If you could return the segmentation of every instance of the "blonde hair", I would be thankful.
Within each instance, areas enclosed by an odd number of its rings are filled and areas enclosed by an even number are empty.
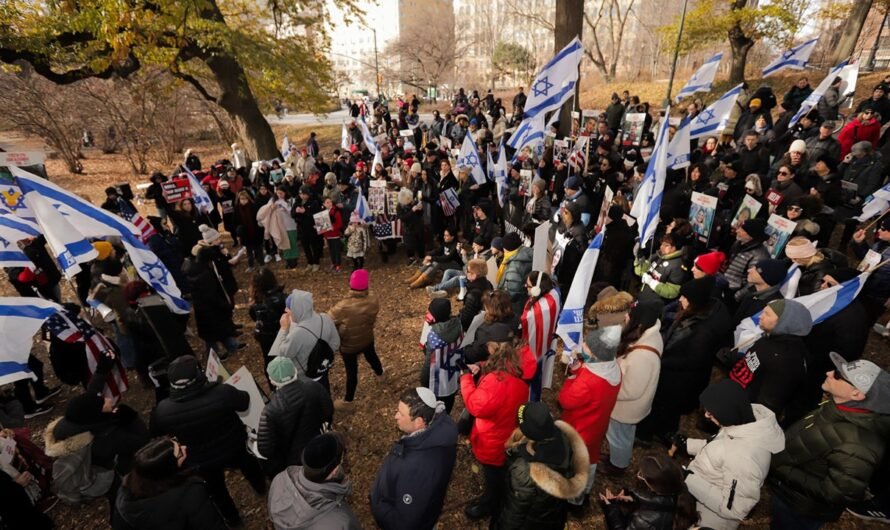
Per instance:
[[[481,259],[471,259],[467,264],[467,271],[472,272],[477,275],[481,277],[485,277],[488,271],[488,267],[486,261]]]

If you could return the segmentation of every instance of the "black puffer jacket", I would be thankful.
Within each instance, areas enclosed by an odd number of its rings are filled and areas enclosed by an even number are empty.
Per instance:
[[[257,436],[257,446],[260,453],[266,460],[261,461],[269,477],[273,477],[290,465],[302,465],[302,452],[308,442],[320,433],[323,424],[333,422],[333,403],[328,393],[320,383],[306,378],[301,378],[276,390],[263,410]]]
[[[144,498],[135,498],[126,486],[121,487],[118,493],[112,518],[112,530],[223,530],[227,528],[219,512],[213,503],[204,482],[196,477],[189,477],[181,484],[171,488],[156,496]]]
[[[216,257],[220,250],[209,247],[201,248],[197,256],[186,260],[183,269],[191,286],[196,326],[199,337],[209,342],[222,341],[235,334],[234,324],[232,321],[234,293],[238,291],[229,264],[223,259],[224,267]],[[217,265],[215,271],[213,265]]]
[[[236,413],[248,410],[250,399],[249,394],[230,385],[215,383],[207,383],[200,373],[199,380],[185,389],[171,389],[170,397],[161,401],[152,412],[150,422],[150,430],[153,436],[166,435],[176,436],[180,443],[187,446],[189,462],[193,467],[211,467],[224,464],[232,457],[244,450],[246,438],[246,429]]]
[[[494,530],[563,530],[567,522],[568,500],[580,496],[586,485],[589,469],[589,456],[584,441],[574,428],[562,421],[557,421],[556,425],[566,437],[570,448],[563,464],[554,466],[529,460],[525,446],[528,441],[517,428],[506,444],[508,457],[506,489],[499,514],[492,520],[490,528]]]
[[[465,332],[468,329],[474,318],[483,308],[483,294],[494,289],[491,283],[484,277],[478,277],[476,280],[468,281],[466,285],[467,292],[464,300],[464,304],[459,313],[462,327]]]
[[[262,302],[253,304],[249,309],[249,315],[251,319],[255,321],[254,337],[261,343],[271,345],[277,335],[280,328],[279,323],[281,316],[284,312],[286,304],[286,296],[283,292],[283,288],[279,286],[264,293]]]
[[[628,495],[633,498],[633,511],[626,513],[622,510],[623,503],[612,503],[603,506],[608,530],[672,530],[674,514],[676,510],[676,496],[657,495],[651,492],[642,493],[631,490]]]

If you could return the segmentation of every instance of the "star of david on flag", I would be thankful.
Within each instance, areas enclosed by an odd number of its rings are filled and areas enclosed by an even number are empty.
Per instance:
[[[684,98],[692,95],[697,92],[708,92],[710,91],[722,57],[722,53],[718,53],[712,57],[700,67],[676,96],[675,99],[678,102]]]
[[[460,169],[468,169],[475,183],[480,185],[486,183],[486,176],[481,164],[476,145],[470,133],[469,133],[465,135],[457,161],[457,167]]]
[[[724,129],[741,91],[741,83],[720,97],[720,98],[705,109],[701,113],[698,117],[686,126],[690,128],[689,135],[689,139],[691,140],[708,135],[715,135]]]
[[[787,68],[788,69],[802,70],[806,68],[810,57],[818,41],[818,37],[790,49],[784,52],[763,69],[762,73],[764,77],[771,75]]]
[[[574,93],[579,74],[578,67],[583,55],[583,49],[580,40],[576,37],[553,57],[540,71],[531,84],[531,90],[524,109],[524,118],[530,118],[557,109],[570,99]]]
[[[553,87],[553,84],[549,82],[548,78],[545,77],[537,81],[536,81],[532,88],[533,92],[533,95],[537,97],[542,96],[547,96],[549,89]]]

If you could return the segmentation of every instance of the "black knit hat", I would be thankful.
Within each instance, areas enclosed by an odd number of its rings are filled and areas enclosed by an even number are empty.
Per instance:
[[[765,235],[766,223],[764,220],[755,218],[746,220],[742,225],[743,230],[754,239],[762,239]]]
[[[517,232],[510,232],[503,237],[503,245],[505,251],[515,251],[521,246],[522,242],[521,238]]]
[[[439,323],[448,321],[451,317],[451,304],[449,299],[445,298],[439,298],[431,301],[428,307],[428,312],[434,321],[431,323]]]
[[[687,299],[693,305],[699,307],[705,306],[709,301],[715,285],[715,278],[712,276],[705,276],[698,279],[694,279],[686,283],[681,286],[679,294]]]
[[[336,434],[326,433],[315,437],[307,444],[302,453],[303,474],[308,480],[318,483],[324,482],[334,469],[341,463],[344,448]]]
[[[785,278],[788,270],[788,266],[784,260],[768,259],[763,259],[756,263],[755,268],[760,276],[768,285],[773,286],[779,285]]]
[[[622,207],[618,205],[612,205],[608,210],[608,218],[614,221],[618,221],[623,219],[624,211]]]
[[[538,401],[536,402],[529,402],[520,406],[517,412],[517,418],[520,430],[526,437],[532,440],[540,441],[552,438],[559,432],[550,413],[548,406],[543,402]]]
[[[69,402],[65,410],[64,419],[79,426],[89,425],[100,422],[102,418],[102,410],[104,403],[104,399],[97,394],[83,394],[74,397]]]
[[[755,418],[747,392],[737,383],[729,379],[724,379],[707,387],[700,396],[700,405],[708,412],[723,426],[741,425],[754,422]]]
[[[192,355],[183,355],[171,361],[167,372],[170,385],[172,389],[183,389],[204,380],[204,373],[199,364],[197,359]]]

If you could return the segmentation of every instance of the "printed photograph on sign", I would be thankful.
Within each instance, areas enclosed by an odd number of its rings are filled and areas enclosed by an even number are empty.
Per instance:
[[[533,178],[533,170],[527,169],[521,169],[520,172],[520,176],[519,191],[520,195],[525,196],[530,196],[530,190]]]
[[[624,145],[639,145],[643,131],[646,114],[642,113],[630,113],[625,115],[624,122],[622,128],[624,132],[623,141]]]
[[[318,234],[330,231],[332,228],[332,223],[330,218],[330,214],[326,209],[313,215],[315,229]]]
[[[385,185],[385,182],[381,181],[371,181],[371,186],[368,191],[368,203],[371,210],[374,214],[382,214],[386,213],[387,192],[385,187],[375,186],[378,182]]]
[[[614,196],[613,190],[608,185],[604,187],[604,194],[600,209],[595,226],[595,231],[599,233],[604,225],[610,207],[611,207]]]
[[[582,110],[580,127],[583,135],[590,136],[596,136],[598,116],[603,112],[600,110],[595,110],[590,109],[586,110]]]
[[[558,140],[554,140],[553,147],[553,156],[554,160],[559,160],[561,163],[566,164],[568,160],[568,158],[571,148],[571,142],[566,139]]]
[[[692,195],[689,219],[693,231],[701,241],[707,243],[714,222],[718,200],[717,198],[693,191]]]
[[[785,246],[790,238],[796,226],[796,223],[779,215],[773,214],[769,217],[765,231],[767,238],[765,245],[773,259],[781,257]]]
[[[745,195],[731,223],[731,227],[736,228],[741,225],[747,220],[756,218],[757,215],[762,207],[762,203],[750,195]]]

